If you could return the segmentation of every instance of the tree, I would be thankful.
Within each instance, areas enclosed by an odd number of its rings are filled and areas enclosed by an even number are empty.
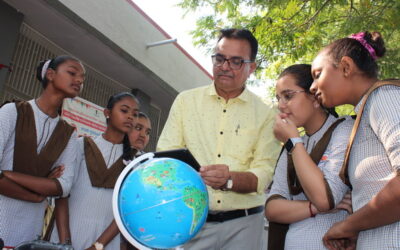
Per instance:
[[[400,25],[400,1],[396,0],[282,0],[182,0],[179,5],[189,13],[204,9],[210,9],[210,14],[200,17],[197,22],[197,29],[192,32],[195,45],[207,47],[212,50],[218,30],[225,27],[242,27],[251,30],[259,41],[260,46],[258,60],[259,66],[257,73],[257,78],[261,79],[265,78],[274,79],[283,68],[295,63],[310,63],[316,54],[321,48],[337,38],[341,38],[360,31],[380,31],[386,42],[387,52],[386,56],[379,60],[381,72],[381,78],[400,77],[400,33],[398,29]]]
[[[226,27],[242,27],[251,30],[259,42],[258,69],[256,73],[258,79],[276,79],[277,75],[287,66],[297,63],[311,63],[320,49],[334,40],[365,30],[381,32],[385,41],[387,50],[386,55],[378,61],[380,69],[380,78],[400,78],[400,32],[398,28],[400,24],[400,0],[394,0],[182,0],[179,5],[189,13],[202,9],[210,10],[210,14],[200,17],[197,21],[197,29],[192,32],[195,45],[206,47],[211,50],[219,29]],[[336,108],[338,114],[352,114],[352,105],[344,105]],[[269,87],[270,96],[274,96],[274,87]]]

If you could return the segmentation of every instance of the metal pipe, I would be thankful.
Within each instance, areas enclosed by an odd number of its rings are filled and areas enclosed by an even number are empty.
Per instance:
[[[164,40],[152,43],[149,43],[146,45],[146,49],[147,48],[163,45],[173,43],[177,41],[177,38],[172,39]]]

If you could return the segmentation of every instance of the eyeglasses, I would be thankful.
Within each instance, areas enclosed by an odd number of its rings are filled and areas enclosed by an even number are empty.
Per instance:
[[[245,60],[239,57],[232,57],[228,59],[225,57],[219,54],[215,54],[211,56],[213,65],[217,67],[222,67],[226,60],[227,61],[229,66],[232,70],[238,70],[242,67],[243,63],[250,63],[254,61],[249,60]]]
[[[286,104],[298,93],[305,92],[307,92],[304,90],[285,90],[284,92],[283,90],[282,96],[276,95],[276,97],[277,103],[279,103],[281,99],[285,105]]]

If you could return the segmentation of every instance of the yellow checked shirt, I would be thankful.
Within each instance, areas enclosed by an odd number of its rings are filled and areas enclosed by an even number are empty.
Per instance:
[[[239,96],[228,101],[217,95],[214,84],[186,91],[179,94],[172,105],[169,116],[158,142],[157,151],[181,148],[188,148],[202,166],[214,164],[225,164],[229,166],[230,171],[248,171],[254,173],[258,178],[258,185],[257,192],[245,194],[227,191],[216,190],[208,187],[210,206],[210,211],[224,211],[249,208],[264,205],[265,199],[265,189],[272,179],[275,164],[280,149],[280,145],[273,135],[273,124],[276,111],[265,104],[254,94],[246,89]]]

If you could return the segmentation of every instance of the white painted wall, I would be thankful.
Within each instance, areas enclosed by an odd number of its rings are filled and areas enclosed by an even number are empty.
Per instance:
[[[166,82],[178,92],[211,83],[210,77],[203,71],[177,47],[171,44],[146,49],[146,44],[168,39],[165,35],[161,32],[140,13],[126,0],[60,0],[63,4],[78,15],[93,27],[111,40],[126,52],[139,61]]]

